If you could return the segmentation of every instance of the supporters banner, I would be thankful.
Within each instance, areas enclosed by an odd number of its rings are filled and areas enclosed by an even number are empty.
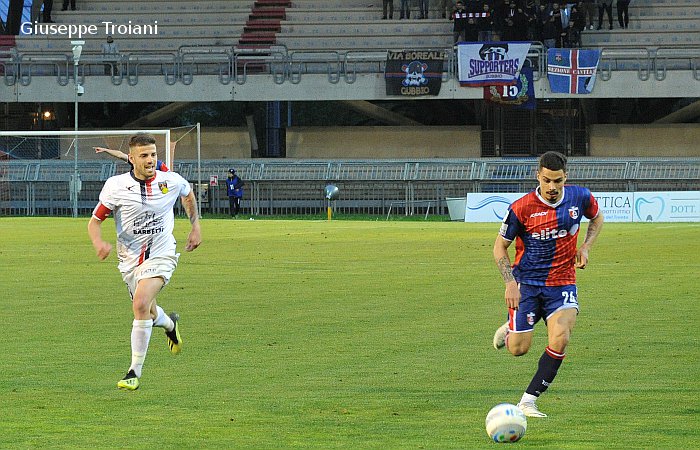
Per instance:
[[[597,68],[600,57],[600,50],[563,49],[548,49],[548,78],[550,86],[550,90],[554,93],[587,94],[591,93],[595,83]]]
[[[483,43],[459,43],[457,51],[458,63],[458,74],[460,85],[470,86],[511,85],[515,83],[529,51],[531,43],[513,42],[487,42]]]
[[[443,65],[445,57],[445,51],[388,51],[387,62],[385,71],[386,95],[399,96],[426,96],[439,94],[442,82]]]
[[[484,99],[502,105],[512,106],[523,109],[535,109],[536,105],[535,93],[534,89],[533,70],[531,67],[523,67],[519,75],[516,79],[516,84],[512,85],[494,86],[488,86],[484,87]]]

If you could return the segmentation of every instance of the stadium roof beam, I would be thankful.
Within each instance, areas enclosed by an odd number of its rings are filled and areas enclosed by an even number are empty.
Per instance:
[[[366,101],[343,101],[344,104],[354,110],[370,117],[383,122],[389,125],[399,125],[403,126],[422,125],[421,123]]]
[[[690,123],[698,121],[700,117],[700,99],[672,113],[653,122],[654,123],[662,124],[679,123]]]
[[[123,126],[126,128],[132,128],[156,126],[163,123],[171,118],[188,109],[194,105],[194,102],[174,102],[135,120]]]

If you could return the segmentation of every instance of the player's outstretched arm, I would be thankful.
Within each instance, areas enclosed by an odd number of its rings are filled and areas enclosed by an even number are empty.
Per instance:
[[[516,281],[513,275],[510,259],[508,252],[508,247],[510,246],[511,242],[498,235],[494,244],[493,253],[494,257],[505,284],[505,300],[507,308],[518,309],[520,298],[521,298],[519,289]]]
[[[94,217],[91,218],[88,224],[88,234],[91,240],[92,244],[99,259],[102,260],[106,259],[109,255],[112,249],[112,245],[102,239],[101,232],[101,226],[102,222]]]
[[[120,159],[126,162],[128,162],[128,155],[118,150],[115,150],[103,147],[93,147],[95,151],[95,153],[106,153],[115,158]]]
[[[181,201],[183,206],[192,226],[192,228],[188,236],[185,250],[189,252],[197,248],[201,243],[201,233],[195,195],[193,191],[192,191],[186,196],[181,196]]]
[[[599,214],[589,222],[585,239],[583,243],[577,252],[576,256],[575,267],[584,270],[588,263],[588,254],[590,249],[597,238],[602,228],[604,220],[602,212],[599,212]]]

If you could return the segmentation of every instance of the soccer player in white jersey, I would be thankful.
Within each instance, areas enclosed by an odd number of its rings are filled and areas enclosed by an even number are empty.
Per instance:
[[[195,197],[188,182],[177,173],[157,171],[157,151],[154,136],[147,134],[138,134],[131,137],[129,144],[129,161],[133,167],[133,171],[108,178],[99,196],[99,201],[88,224],[88,233],[99,260],[106,260],[113,247],[102,238],[101,225],[110,213],[114,213],[117,236],[118,267],[131,295],[134,318],[131,335],[132,360],[126,376],[116,384],[120,390],[137,390],[153,327],[164,328],[170,350],[174,355],[181,351],[182,343],[178,323],[179,316],[175,313],[168,315],[156,302],[156,295],[170,279],[177,265],[176,241],[173,235],[174,221],[173,207],[179,196],[191,224],[185,250],[192,251],[201,244],[201,233]]]

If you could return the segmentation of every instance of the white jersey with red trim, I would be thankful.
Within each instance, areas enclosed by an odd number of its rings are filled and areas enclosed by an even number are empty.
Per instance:
[[[93,217],[102,221],[108,216],[110,212],[114,212],[117,236],[117,252],[119,263],[118,268],[123,273],[129,272],[149,258],[165,255],[176,255],[176,241],[173,235],[174,221],[173,208],[178,197],[188,195],[191,190],[190,184],[181,176],[174,172],[156,171],[154,177],[145,181],[137,180],[131,172],[111,177],[105,183],[99,197],[100,202],[93,212]]]

